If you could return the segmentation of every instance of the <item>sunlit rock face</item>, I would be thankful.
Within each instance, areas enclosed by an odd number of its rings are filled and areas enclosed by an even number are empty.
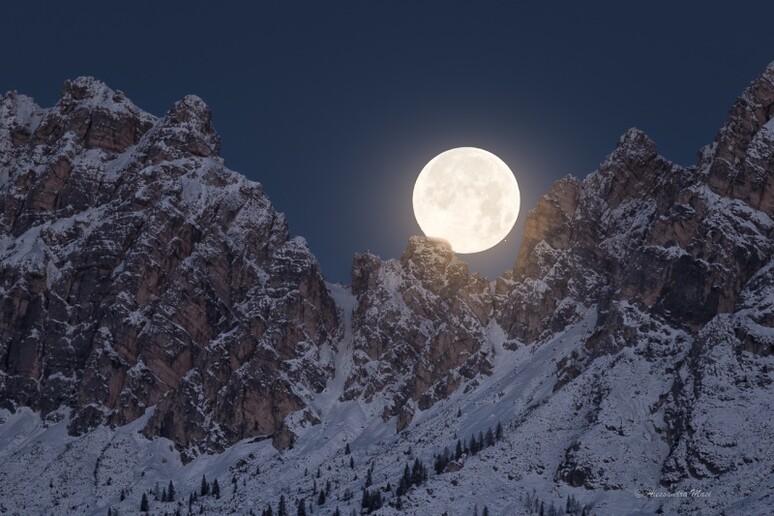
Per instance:
[[[456,257],[448,242],[424,237],[412,237],[401,259],[384,261],[369,253],[358,254],[354,259],[352,273],[352,292],[358,301],[353,317],[353,371],[347,380],[343,399],[362,399],[368,403],[377,397],[384,405],[383,418],[397,416],[396,424],[399,431],[410,422],[416,409],[426,409],[455,390],[462,383],[491,369],[491,350],[487,348],[487,325],[491,316],[492,304],[489,283],[477,275],[470,275],[467,265]]]
[[[289,239],[285,218],[274,210],[260,186],[226,169],[218,155],[220,141],[212,126],[210,110],[200,98],[188,95],[160,119],[143,112],[122,94],[89,77],[66,82],[59,102],[52,109],[40,109],[30,98],[10,92],[0,100],[0,396],[3,406],[28,405],[47,414],[64,404],[73,410],[70,432],[79,433],[101,423],[120,425],[134,420],[156,405],[144,433],[168,437],[189,453],[199,450],[218,450],[247,436],[271,436],[281,428],[286,414],[303,407],[310,394],[322,389],[333,371],[330,358],[339,330],[338,314],[315,261],[302,238]]]

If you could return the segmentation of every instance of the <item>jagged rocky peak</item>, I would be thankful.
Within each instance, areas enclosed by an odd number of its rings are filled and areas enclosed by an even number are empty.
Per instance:
[[[556,183],[527,216],[524,240],[512,273],[503,275],[497,282],[497,318],[511,336],[529,341],[550,336],[572,322],[583,307],[598,307],[604,313],[615,313],[618,301],[626,301],[660,316],[674,324],[697,330],[718,313],[732,311],[746,280],[771,258],[774,144],[772,65],[753,83],[736,103],[713,145],[703,151],[697,167],[683,168],[658,155],[655,143],[637,128],[628,130],[599,168],[580,182],[568,177]],[[616,326],[600,318],[600,325],[608,328]]]
[[[120,425],[134,420],[156,406],[143,432],[170,438],[190,456],[197,451],[218,450],[248,436],[274,436],[277,446],[287,446],[293,439],[285,419],[290,413],[304,408],[309,397],[322,389],[333,372],[332,355],[340,331],[337,309],[325,284],[317,262],[301,238],[290,239],[284,216],[274,210],[260,186],[227,169],[217,154],[220,142],[211,122],[211,111],[199,97],[186,96],[159,119],[142,111],[124,96],[91,77],[66,82],[60,101],[51,109],[40,109],[23,96],[5,95],[0,113],[0,148],[11,149],[0,163],[0,291],[0,398],[7,407],[29,406],[50,415],[64,405],[73,411],[69,429],[77,434],[101,423]]]
[[[110,88],[104,83],[90,76],[82,76],[72,80],[66,80],[63,85],[58,105],[64,110],[73,108],[75,106],[105,106],[109,103],[112,107],[126,103],[129,103],[125,107],[130,108],[131,104],[121,91],[115,91]]]
[[[410,239],[406,250],[400,260],[382,261],[370,252],[357,255],[353,263],[352,291],[358,299],[353,318],[354,350],[354,369],[347,380],[343,398],[372,401],[378,393],[386,405],[382,415],[386,420],[395,415],[398,431],[410,423],[416,408],[425,409],[447,396],[461,384],[492,370],[486,336],[493,308],[489,284],[484,278],[469,274],[467,265],[456,257],[447,241],[415,236]]]
[[[614,150],[608,157],[603,164],[603,169],[605,164],[618,163],[620,168],[628,169],[630,170],[645,166],[658,155],[656,143],[645,133],[636,127],[633,127],[629,129],[620,137]]]
[[[134,105],[122,92],[113,90],[100,81],[90,77],[81,77],[65,82],[59,100],[54,108],[48,110],[34,134],[33,143],[58,147],[66,136],[87,148],[101,149],[110,152],[122,152],[130,146],[137,144],[142,136],[155,123],[155,118]]]
[[[37,126],[43,115],[43,111],[34,101],[31,97],[12,91],[0,98],[0,149],[5,153],[9,153],[11,148],[25,143],[29,138],[32,132]],[[6,162],[11,157],[8,155],[0,156],[0,163]]]
[[[413,236],[400,260],[403,270],[420,282],[421,286],[436,294],[446,297],[452,296],[461,288],[467,285],[470,278],[467,264],[457,258],[449,242],[443,239]]]
[[[572,232],[571,225],[578,205],[580,192],[580,181],[573,176],[569,175],[554,184],[544,196],[540,198],[536,207],[529,211],[525,224],[523,240],[519,250],[518,258],[514,264],[513,273],[516,278],[534,274],[540,266],[537,256],[533,251],[536,245],[542,242],[554,249],[565,249],[570,245]]]
[[[639,129],[631,128],[620,137],[614,150],[600,165],[595,174],[589,178],[590,186],[599,191],[595,192],[609,207],[614,209],[621,204],[644,197],[657,199],[664,196],[663,183],[673,181],[675,175],[679,175],[682,169],[658,155],[656,143]]]
[[[214,130],[211,111],[201,98],[194,95],[189,95],[175,103],[159,124],[159,140],[163,142],[167,148],[171,148],[179,152],[205,157],[218,155],[220,151],[220,137]],[[158,159],[157,155],[152,153],[151,159]],[[162,153],[166,159],[171,159],[167,154]]]
[[[774,62],[772,62],[761,76],[751,83],[729,112],[727,120],[717,134],[713,142],[700,153],[700,169],[709,175],[708,182],[713,191],[723,196],[741,200],[766,213],[774,213],[774,179],[770,173],[774,156],[774,121]]]

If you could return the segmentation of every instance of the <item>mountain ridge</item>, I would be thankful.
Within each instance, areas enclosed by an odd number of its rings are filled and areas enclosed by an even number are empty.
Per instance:
[[[132,508],[155,482],[174,480],[183,494],[196,492],[201,473],[235,483],[229,496],[197,500],[197,509],[225,512],[255,512],[280,499],[315,501],[324,480],[335,486],[320,510],[348,509],[367,477],[385,494],[381,513],[425,514],[430,509],[466,515],[485,505],[496,514],[537,514],[537,504],[581,502],[598,514],[766,512],[770,498],[772,381],[774,210],[774,62],[737,100],[713,142],[701,150],[696,166],[680,167],[659,156],[654,142],[638,128],[626,131],[598,169],[582,179],[569,176],[555,183],[527,215],[524,240],[512,268],[492,282],[471,273],[444,241],[412,236],[401,259],[385,260],[366,252],[354,257],[351,288],[326,284],[303,239],[289,239],[286,220],[274,211],[261,188],[224,168],[207,106],[195,96],[185,97],[160,119],[143,113],[120,94],[89,78],[67,82],[58,106],[44,111],[23,95],[7,94],[0,102],[0,200],[3,314],[0,381],[2,456],[10,466],[0,485],[41,484],[40,510],[66,502],[73,512],[103,513],[106,508]],[[453,472],[438,472],[399,496],[396,490],[405,461],[431,463],[433,456],[502,424],[503,437],[486,449],[459,457]],[[93,479],[62,471],[63,458],[79,453],[95,464]],[[59,355],[40,342],[69,342],[75,337],[82,354]],[[19,468],[29,456],[41,457],[46,469],[29,473]],[[7,509],[22,507],[18,493],[2,489]],[[55,481],[78,487],[72,495],[54,486]],[[128,459],[132,474],[117,472]],[[155,510],[173,508],[153,499]],[[92,214],[89,205],[108,206]]]
[[[4,243],[3,278],[7,320],[3,350],[6,365],[0,387],[4,404],[30,405],[49,413],[65,401],[80,409],[73,419],[73,432],[86,431],[97,423],[125,424],[141,416],[149,405],[159,405],[145,433],[172,437],[185,448],[206,441],[205,448],[219,449],[249,435],[276,435],[285,415],[303,404],[297,392],[320,390],[331,367],[324,362],[296,375],[297,390],[289,384],[290,361],[278,372],[275,365],[298,358],[294,345],[307,339],[328,347],[339,330],[337,314],[316,262],[301,238],[290,240],[285,218],[273,210],[261,187],[227,170],[217,155],[221,141],[212,127],[210,110],[198,97],[188,96],[173,105],[166,115],[158,119],[140,110],[119,93],[90,77],[66,82],[60,100],[52,110],[42,111],[11,94],[2,100],[8,111],[16,113],[7,128],[12,140],[3,200],[3,226],[11,229]],[[249,392],[264,392],[256,399],[237,397],[237,406],[250,405],[246,420],[232,419],[232,409],[218,393],[222,382],[241,392],[245,378],[238,375],[246,361],[287,387],[277,398],[266,384],[253,382]],[[40,117],[39,125],[18,123],[19,105]],[[303,322],[298,329],[287,329],[280,313]],[[213,426],[209,413],[195,415],[202,404],[213,404],[206,410],[220,414]],[[268,370],[261,370],[265,352],[276,356]],[[39,348],[39,356],[25,356],[28,349]],[[213,363],[222,368],[213,381]],[[189,411],[184,419],[177,415],[179,410]],[[44,380],[31,384],[25,377]]]

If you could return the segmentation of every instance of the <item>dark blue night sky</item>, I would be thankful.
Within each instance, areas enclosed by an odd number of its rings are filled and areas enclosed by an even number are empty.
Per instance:
[[[440,151],[457,146],[479,146],[497,154],[514,169],[522,189],[522,209],[517,226],[505,243],[479,255],[464,255],[472,269],[492,278],[513,264],[525,215],[553,181],[569,173],[584,177],[611,151],[619,135],[633,125],[645,130],[656,142],[662,155],[683,165],[693,164],[697,149],[710,142],[735,98],[774,58],[774,2],[734,2],[719,8],[706,3],[664,2],[356,2],[222,2],[169,1],[103,2],[4,2],[0,16],[0,91],[15,90],[31,95],[43,106],[54,105],[64,79],[90,74],[123,91],[139,106],[159,116],[184,94],[197,93],[213,108],[215,125],[223,139],[222,154],[230,168],[263,183],[275,207],[287,215],[293,233],[306,237],[330,281],[348,282],[352,254],[368,248],[385,258],[400,256],[410,235],[420,233],[410,206],[414,179],[425,163]]]

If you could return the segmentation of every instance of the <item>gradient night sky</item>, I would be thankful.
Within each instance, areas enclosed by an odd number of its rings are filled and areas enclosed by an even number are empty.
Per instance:
[[[200,96],[213,108],[215,125],[223,140],[222,153],[228,167],[262,183],[276,208],[287,215],[293,234],[305,236],[329,280],[348,283],[352,254],[368,248],[384,258],[400,257],[411,234],[421,234],[411,209],[411,193],[417,173],[435,154],[455,146],[479,146],[500,156],[516,173],[523,196],[518,225],[505,242],[480,255],[461,255],[476,270],[492,278],[513,264],[525,214],[555,180],[569,173],[584,177],[611,151],[619,135],[633,125],[645,130],[657,143],[661,154],[685,166],[694,163],[697,149],[710,142],[735,98],[774,58],[774,3],[737,1],[722,7],[689,7],[677,2],[535,2],[521,6],[476,2],[222,2],[166,1],[109,2],[4,2],[0,19],[0,92],[19,90],[46,107],[55,104],[64,79],[90,74],[123,91],[141,108],[161,116],[176,100],[191,92]]]

